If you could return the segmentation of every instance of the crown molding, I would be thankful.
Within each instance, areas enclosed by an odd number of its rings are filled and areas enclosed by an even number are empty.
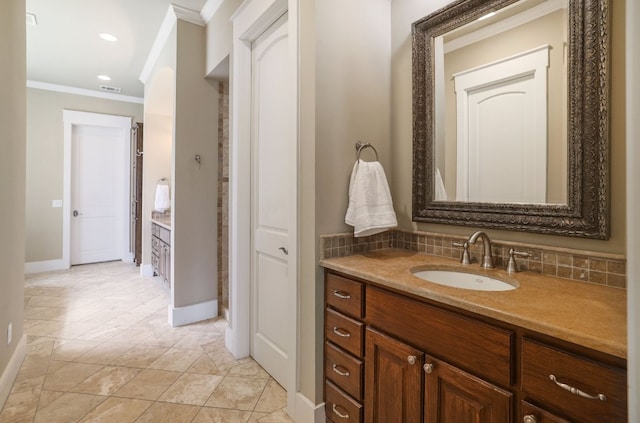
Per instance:
[[[144,104],[144,98],[103,92],[92,90],[74,87],[48,83],[31,80],[27,80],[26,83],[27,88],[31,88],[57,92],[105,99],[109,100],[140,104]]]
[[[205,26],[205,22],[200,13],[196,11],[189,9],[173,4],[169,7],[174,9],[173,11],[177,19],[192,23],[199,26]]]
[[[138,79],[145,85],[160,55],[162,50],[168,39],[178,19],[201,26],[205,26],[205,22],[200,13],[173,4],[168,7],[167,12],[158,32],[155,39],[144,66]]]
[[[144,84],[146,84],[155,64],[159,57],[163,48],[167,41],[171,32],[177,21],[177,17],[171,4],[166,13],[163,21],[157,34],[144,66],[138,79]]]
[[[200,14],[204,22],[208,24],[220,7],[223,4],[224,0],[208,0],[201,10]]]

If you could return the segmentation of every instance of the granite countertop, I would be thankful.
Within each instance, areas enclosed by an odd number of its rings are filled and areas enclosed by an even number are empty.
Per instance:
[[[412,294],[564,340],[618,357],[627,359],[626,290],[551,277],[530,272],[522,272],[511,275],[501,269],[484,270],[476,263],[464,267],[455,260],[398,249],[385,249],[363,254],[320,260],[321,266],[384,286]],[[460,270],[491,276],[520,285],[518,289],[498,292],[485,292],[448,287],[423,280],[413,275],[411,269],[419,266],[428,267],[454,267]]]

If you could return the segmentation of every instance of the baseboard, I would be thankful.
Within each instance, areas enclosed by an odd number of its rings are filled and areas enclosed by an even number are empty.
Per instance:
[[[222,311],[223,317],[227,322],[229,321],[230,313],[229,314],[229,309],[225,307],[223,307]]]
[[[153,277],[154,275],[153,267],[151,264],[147,264],[145,265],[141,265],[140,268],[140,275],[146,277]]]
[[[174,308],[169,304],[169,322],[173,327],[186,325],[192,323],[213,318],[214,317],[218,316],[218,299],[204,302],[182,307]]]
[[[133,262],[135,257],[133,253],[129,252],[125,254],[122,260],[123,262],[127,263],[131,263]]]
[[[0,410],[2,409],[7,399],[24,359],[26,351],[26,334],[21,339],[7,365],[0,377]]]
[[[324,423],[326,419],[325,410],[325,403],[323,403],[316,405],[304,395],[299,392],[296,394],[294,415],[291,416],[296,423]]]
[[[68,267],[64,263],[62,259],[55,260],[51,260],[34,262],[25,262],[25,273],[37,273],[50,271],[61,270],[68,270]]]
[[[241,346],[236,337],[236,333],[234,329],[228,324],[225,328],[225,347],[235,358],[239,360],[250,356],[250,352],[249,343],[244,341]]]

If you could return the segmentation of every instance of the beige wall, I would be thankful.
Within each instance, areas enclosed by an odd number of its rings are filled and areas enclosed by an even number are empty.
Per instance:
[[[640,39],[640,3],[636,0],[626,0],[626,40],[630,40],[626,44],[626,79],[627,83],[626,104],[626,132],[628,141],[627,146],[627,181],[640,181],[640,168],[637,164],[640,153],[640,145],[637,141],[640,137],[640,82],[638,78],[640,71],[640,52],[636,43],[630,41]],[[629,389],[627,398],[634,399],[629,401],[629,409],[628,422],[640,422],[640,396],[640,285],[636,282],[640,277],[640,261],[632,259],[627,262],[627,271],[629,280],[635,282],[629,284],[627,290],[628,334],[628,354],[627,358],[628,368],[627,376]],[[629,258],[636,258],[640,253],[640,227],[637,223],[636,218],[640,205],[640,183],[629,183],[627,189],[628,200],[627,213],[628,230],[627,253]]]
[[[427,7],[421,0],[396,0],[391,3],[392,11],[392,124],[392,168],[391,190],[400,227],[407,230],[413,229],[463,235],[470,234],[474,228],[444,225],[426,224],[416,224],[411,221],[412,153],[412,108],[411,85],[411,23],[446,5],[447,1],[432,2]],[[625,99],[624,66],[624,5],[620,2],[616,2],[616,6],[611,9],[612,23],[611,114],[610,158],[611,162],[611,237],[609,241],[592,240],[517,232],[490,230],[489,235],[495,239],[580,249],[584,250],[625,254],[625,209],[626,205],[625,192],[625,164],[624,103]]]
[[[26,75],[25,0],[0,1],[0,59],[3,64],[0,68],[0,127],[2,131],[0,138],[0,230],[2,237],[0,249],[0,381],[23,335],[24,277],[25,172],[26,142]],[[9,323],[13,324],[13,341],[7,345],[6,331]],[[9,386],[0,386],[0,392],[7,393]],[[4,396],[0,394],[0,409],[4,402]],[[10,384],[12,380],[5,380]]]
[[[205,79],[206,50],[205,45],[205,28],[178,19],[177,32],[176,104],[173,158],[173,183],[174,191],[172,219],[172,258],[174,282],[174,308],[217,299],[217,225],[218,121],[218,88],[216,82]],[[201,163],[197,164],[194,158],[197,153],[201,156]]]
[[[26,262],[35,262],[62,259],[62,208],[52,208],[52,200],[63,200],[63,152],[64,146],[63,109],[134,117],[134,122],[141,122],[143,118],[143,106],[138,104],[29,88],[27,92],[27,158],[26,199]]]
[[[323,282],[321,270],[317,267],[319,235],[353,230],[344,221],[348,200],[349,177],[356,157],[354,144],[359,140],[374,144],[391,184],[393,177],[391,170],[394,140],[390,133],[390,121],[392,94],[390,87],[391,66],[390,23],[390,2],[386,0],[362,0],[358,1],[318,0],[315,4],[315,69],[310,74],[315,73],[315,226],[316,232],[314,269],[317,269],[315,286],[309,285],[307,278],[301,281],[302,294],[300,308],[304,313],[301,317],[301,391],[309,398],[322,402],[322,362]],[[302,95],[311,95],[311,81],[303,73]],[[370,152],[363,152],[363,159],[371,160]],[[301,166],[311,165],[303,155]],[[307,272],[307,264],[303,262],[302,273]],[[311,251],[301,251],[303,258]],[[306,53],[302,49],[303,61]]]
[[[154,205],[155,189],[159,178],[166,177],[170,180],[172,208],[172,258],[171,269],[173,282],[172,307],[181,307],[217,299],[217,272],[216,253],[218,145],[217,140],[218,126],[218,94],[217,83],[205,79],[206,57],[206,29],[179,19],[168,38],[145,86],[145,147],[143,221],[143,264],[150,264],[150,218]],[[196,153],[202,158],[199,166],[195,161]]]

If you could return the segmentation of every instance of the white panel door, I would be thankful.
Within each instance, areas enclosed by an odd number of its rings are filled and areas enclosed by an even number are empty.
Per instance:
[[[546,203],[546,137],[540,139],[535,129],[536,124],[535,95],[535,82],[532,74],[483,88],[469,93],[469,163],[468,200],[473,202]]]
[[[87,125],[79,125],[72,128],[71,187],[71,264],[73,265],[122,259],[124,209],[123,204],[125,194],[123,189],[125,170],[122,152],[127,139],[122,129]]]
[[[253,43],[252,54],[252,270],[252,282],[251,355],[283,386],[288,388],[287,374],[290,342],[286,317],[291,315],[288,309],[289,259],[289,232],[291,221],[296,216],[290,216],[291,203],[290,194],[292,184],[289,159],[292,142],[290,135],[290,110],[288,88],[288,45],[287,20],[286,15],[277,21]]]
[[[547,68],[549,64],[549,45],[539,47],[474,68],[463,71],[453,75],[456,95],[457,148],[456,197],[458,201],[514,203],[546,203],[547,157]]]

